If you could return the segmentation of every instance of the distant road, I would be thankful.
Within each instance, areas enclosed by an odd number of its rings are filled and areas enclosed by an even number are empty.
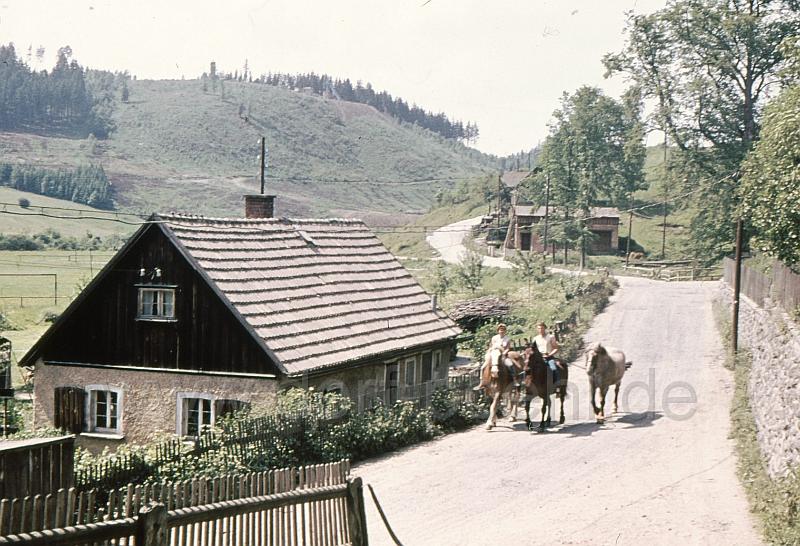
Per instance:
[[[483,216],[481,216],[461,221],[441,227],[429,235],[426,239],[430,246],[439,252],[443,261],[453,264],[460,264],[462,255],[466,252],[466,248],[463,243],[471,228],[479,224]],[[483,265],[489,267],[506,268],[510,268],[513,266],[501,258],[485,256],[483,260]]]

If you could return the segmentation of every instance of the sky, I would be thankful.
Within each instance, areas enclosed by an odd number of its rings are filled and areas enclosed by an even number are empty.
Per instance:
[[[212,60],[222,72],[241,70],[246,61],[254,75],[271,72],[303,73],[312,71],[365,82],[433,112],[444,112],[450,119],[477,122],[481,135],[475,147],[490,154],[505,155],[534,147],[547,136],[550,118],[564,92],[572,92],[583,85],[596,85],[617,98],[625,88],[624,78],[604,79],[603,54],[623,49],[626,12],[649,13],[665,6],[666,0],[230,0],[0,0],[0,43],[13,42],[24,60],[31,45],[34,53],[29,64],[36,68],[53,68],[58,48],[68,44],[81,66],[116,71],[126,70],[140,79],[193,79],[208,71]],[[40,45],[45,48],[43,63],[37,64],[35,52]]]

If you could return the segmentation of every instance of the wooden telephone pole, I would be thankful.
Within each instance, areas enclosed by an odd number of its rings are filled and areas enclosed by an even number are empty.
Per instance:
[[[261,190],[260,192],[263,196],[265,189],[266,163],[266,150],[265,137],[261,137],[261,151],[260,162],[261,168],[260,181],[261,183],[260,188]]]

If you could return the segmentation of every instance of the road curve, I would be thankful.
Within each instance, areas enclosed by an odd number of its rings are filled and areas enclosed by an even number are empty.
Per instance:
[[[620,412],[601,426],[593,422],[584,370],[573,366],[565,425],[545,434],[529,433],[522,423],[505,421],[491,433],[480,427],[447,436],[355,467],[354,473],[373,485],[393,528],[404,545],[561,544],[578,545],[761,544],[736,475],[732,441],[728,439],[732,375],[722,367],[723,349],[712,319],[711,299],[714,283],[668,283],[636,278],[620,278],[621,287],[585,337],[588,342],[601,341],[623,348],[634,364],[623,380]],[[371,545],[392,544],[368,495],[366,501]]]
[[[479,224],[483,217],[479,216],[477,217],[460,221],[437,229],[426,237],[428,244],[440,254],[443,261],[453,264],[459,264],[466,249],[463,243],[471,228]],[[509,268],[513,266],[501,258],[485,256],[483,259],[483,265],[488,267]]]

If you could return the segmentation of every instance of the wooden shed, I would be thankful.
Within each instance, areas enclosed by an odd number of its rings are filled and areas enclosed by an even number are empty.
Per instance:
[[[547,214],[550,225],[564,221],[564,209],[560,207],[551,207],[547,210],[543,207],[539,207],[527,205],[514,205],[511,210],[511,216],[508,236],[506,240],[506,248],[528,251],[544,252],[543,237],[544,218]],[[616,253],[619,248],[619,237],[618,233],[620,220],[618,209],[611,207],[591,207],[587,223],[595,238],[588,250],[590,254],[609,254]],[[551,238],[548,242],[548,247],[555,242]]]
[[[41,494],[46,495],[57,491],[62,488],[67,489],[73,486],[74,436],[69,435],[64,437],[20,440],[8,440],[0,442],[0,499],[9,498],[19,498]]]

